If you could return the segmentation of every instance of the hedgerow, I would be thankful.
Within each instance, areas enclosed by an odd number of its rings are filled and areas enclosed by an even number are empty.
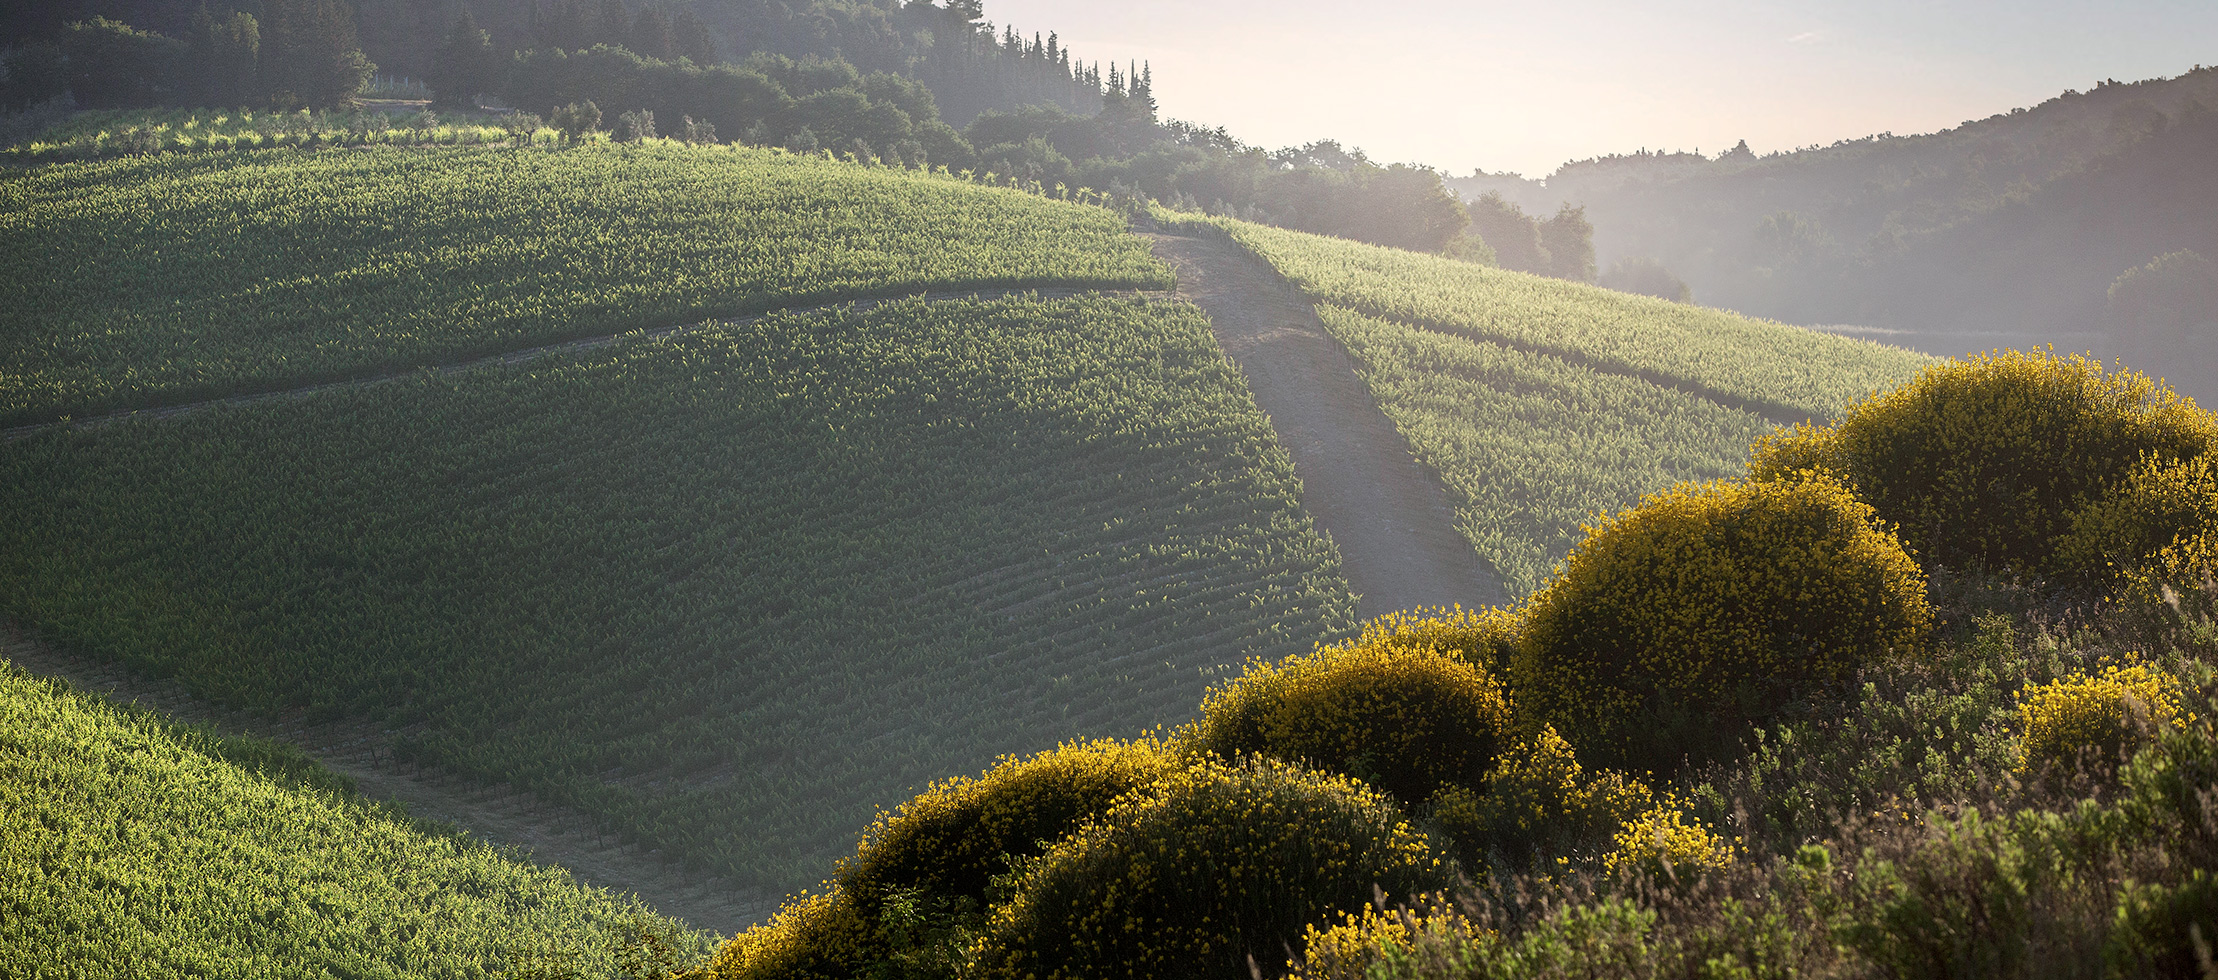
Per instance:
[[[1405,620],[1372,630],[1365,641],[1325,648],[1275,663],[1252,662],[1243,676],[1208,693],[1189,739],[1194,747],[1229,760],[1256,753],[1358,777],[1409,805],[1419,804],[1445,785],[1477,786],[1511,726],[1511,709],[1499,682],[1482,664],[1409,642],[1421,634],[1454,630],[1446,624],[1428,629]],[[1483,633],[1460,631],[1482,642]]]
[[[1683,757],[1706,758],[1734,748],[1756,720],[1773,717],[1795,700],[1839,689],[1865,664],[1914,654],[1932,628],[1923,575],[1868,506],[1827,476],[1806,473],[1783,479],[1686,487],[1647,498],[1641,507],[1601,520],[1570,557],[1560,577],[1533,598],[1511,681],[1520,707],[1538,723],[1553,724],[1583,757],[1600,764],[1674,769]]]
[[[1446,886],[1448,867],[1387,799],[1356,781],[1265,759],[1232,764],[1206,761],[1162,779],[1149,793],[1133,796],[1048,850],[1018,877],[1012,897],[994,910],[964,975],[977,978],[1126,978],[1243,980],[1254,965],[1276,976],[1310,927],[1370,904],[1377,889],[1399,899]]]
[[[2218,419],[2146,376],[2076,355],[2006,350],[1932,366],[1906,385],[1862,399],[1828,427],[1806,423],[1762,437],[1755,443],[1749,472],[1761,480],[1818,468],[1844,480],[1887,521],[1898,525],[1905,542],[1924,563],[2039,574],[2069,571],[2053,559],[2076,514],[2120,486],[2147,457],[2159,463],[2199,456],[2218,444]]]

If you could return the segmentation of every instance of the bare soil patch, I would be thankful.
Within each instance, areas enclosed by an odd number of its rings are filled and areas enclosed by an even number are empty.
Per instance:
[[[1172,265],[1179,278],[1178,296],[1208,313],[1216,339],[1246,377],[1255,398],[1293,458],[1305,509],[1341,550],[1345,572],[1365,617],[1414,608],[1460,604],[1466,607],[1500,604],[1508,599],[1499,578],[1455,527],[1453,509],[1437,475],[1418,461],[1362,381],[1349,355],[1326,331],[1308,300],[1235,244],[1215,240],[1145,233],[1157,257]]]

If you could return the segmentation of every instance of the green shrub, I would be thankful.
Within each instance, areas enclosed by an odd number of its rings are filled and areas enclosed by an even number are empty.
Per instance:
[[[2203,868],[2190,871],[2188,880],[2175,887],[2144,885],[2127,889],[2120,897],[2116,926],[2105,949],[2106,966],[2118,977],[2143,977],[2155,980],[2207,980],[2212,971],[2204,965],[2218,959],[2218,878]]]
[[[2113,765],[2164,730],[2182,723],[2183,714],[2174,682],[2145,665],[2111,666],[2096,675],[2067,677],[2027,688],[2020,696],[2021,743],[2019,771],[2034,773],[2053,766],[2075,766],[2082,762]]]
[[[971,976],[1000,978],[1118,978],[1247,980],[1251,962],[1276,975],[1311,926],[1370,904],[1376,889],[1403,898],[1445,886],[1447,870],[1423,836],[1410,828],[1390,802],[1358,781],[1253,758],[1235,766],[1208,760],[1161,780],[1151,794],[1131,796],[1085,828],[1054,846],[1022,875],[1009,902],[995,909],[968,965]]]
[[[1152,737],[1130,742],[1103,740],[1070,743],[1027,757],[1006,757],[979,777],[944,780],[873,823],[854,857],[842,863],[827,893],[800,898],[769,923],[735,937],[718,956],[712,967],[717,977],[844,979],[888,963],[932,958],[985,909],[992,879],[1009,871],[1011,860],[1032,857],[1128,792],[1150,785],[1180,766],[1170,751]]]
[[[1401,641],[1374,628],[1359,641],[1285,659],[1277,664],[1251,663],[1245,675],[1208,693],[1191,737],[1193,746],[1229,759],[1256,753],[1361,778],[1408,804],[1421,803],[1443,785],[1479,786],[1511,723],[1511,709],[1498,680],[1482,665],[1423,644],[1403,642],[1415,629],[1396,632]]]
[[[2218,420],[2145,375],[2123,369],[2106,373],[2101,362],[2046,352],[2003,351],[1930,367],[1907,385],[1860,400],[1829,428],[1804,423],[1757,440],[1750,474],[1764,480],[1807,469],[1824,469],[1850,483],[1927,563],[2044,574],[2055,571],[2054,552],[2076,513],[2122,482],[2147,454],[2165,460],[2194,457],[2218,444]]]
[[[1618,829],[1650,808],[1654,795],[1646,785],[1611,771],[1588,773],[1576,760],[1573,749],[1549,726],[1536,735],[1518,740],[1499,755],[1481,793],[1457,786],[1444,789],[1435,797],[1431,815],[1434,827],[1456,844],[1457,856],[1467,871],[1475,874],[1484,869],[1500,874],[1528,870],[1546,873],[1580,858],[1599,856]]]
[[[2119,487],[2072,515],[2071,530],[2057,544],[2057,565],[2131,603],[2150,604],[2167,601],[2163,590],[2198,594],[2218,571],[2218,467],[2209,455],[2183,460],[2150,457],[2132,470]]]
[[[1520,705],[1535,723],[1553,724],[1593,765],[1663,767],[1732,750],[1751,725],[1794,701],[1843,686],[1866,663],[1919,648],[1932,627],[1923,576],[1895,539],[1847,488],[1822,475],[1805,473],[1779,480],[1682,486],[1597,525],[1570,555],[1560,577],[1533,598],[1511,677]]]

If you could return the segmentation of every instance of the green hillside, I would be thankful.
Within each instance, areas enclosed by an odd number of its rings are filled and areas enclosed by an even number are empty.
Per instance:
[[[1596,512],[1613,513],[1680,481],[1728,478],[1743,471],[1750,441],[1779,421],[1829,417],[1868,391],[1904,380],[1932,359],[1912,352],[1596,287],[1254,224],[1158,211],[1157,218],[1188,233],[1226,235],[1258,256],[1317,304],[1326,330],[1350,353],[1370,390],[1420,460],[1439,473],[1457,511],[1458,527],[1517,594],[1533,591],[1579,539]]]
[[[87,411],[161,404],[446,361],[564,339],[840,300],[942,289],[1019,286],[1164,287],[1170,276],[1109,212],[895,170],[846,166],[780,152],[654,144],[627,147],[380,149],[176,154],[0,171],[0,318],[0,421],[28,421]]]
[[[876,807],[933,777],[1079,733],[1126,733],[1189,710],[1217,666],[1295,651],[1352,628],[1353,604],[1331,548],[1299,508],[1290,463],[1196,310],[1144,300],[897,301],[864,310],[716,325],[531,362],[34,436],[0,448],[0,610],[68,647],[168,675],[223,703],[375,716],[420,728],[410,747],[422,759],[587,808],[631,836],[744,880],[785,888],[814,879]]]
[[[227,761],[226,755],[283,755],[179,726],[26,676],[0,660],[0,975],[26,980],[135,976],[438,978],[484,977],[536,963],[612,971],[618,945],[642,930],[683,937],[683,926],[573,881],[565,871],[525,865],[468,838],[424,833],[407,820],[313,784],[332,781],[328,773],[283,766],[266,772]]]

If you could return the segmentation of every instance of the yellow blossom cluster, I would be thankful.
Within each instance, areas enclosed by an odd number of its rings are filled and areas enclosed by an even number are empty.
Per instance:
[[[2218,464],[2209,454],[2181,461],[2155,456],[2146,457],[2114,491],[2074,515],[2072,530],[2058,545],[2059,565],[2086,570],[2090,579],[2117,588],[2121,599],[2146,604],[2174,601],[2179,594],[2205,595],[2213,577],[2218,575]]]
[[[1750,474],[1764,480],[1807,469],[1822,469],[1845,480],[1888,521],[1899,525],[1904,541],[1928,563],[2041,573],[2054,571],[2057,539],[2070,529],[2072,515],[2114,487],[2147,455],[2168,460],[2194,457],[2218,445],[2218,419],[2149,377],[2129,370],[2106,372],[2102,363],[2077,355],[2007,350],[1937,364],[1907,384],[1860,400],[1831,426],[1799,425],[1756,440]]]
[[[766,925],[749,930],[724,947],[710,968],[715,977],[844,980],[902,951],[902,936],[889,935],[888,903],[904,896],[924,896],[940,912],[957,907],[982,909],[994,877],[1007,871],[1008,860],[1038,854],[1044,841],[1058,840],[1129,792],[1148,787],[1184,764],[1153,736],[1130,741],[1100,740],[1069,743],[1028,757],[1005,757],[979,777],[943,780],[872,824],[855,856],[843,862],[824,893],[797,899]]]
[[[1668,768],[1715,740],[1722,751],[1749,726],[1792,700],[1843,685],[1866,663],[1918,649],[1932,627],[1924,577],[1894,536],[1848,488],[1823,474],[1804,471],[1764,481],[1686,485],[1646,498],[1640,507],[1601,521],[1571,554],[1558,578],[1532,599],[1510,678],[1521,709],[1556,728],[1592,762]]]
[[[2111,763],[2165,727],[2186,721],[2174,680],[2144,664],[2112,665],[2093,675],[2072,676],[2029,688],[2020,694],[2020,771],[2035,772],[2057,765],[2069,766],[2084,762]]]
[[[1515,871],[1521,866],[1546,866],[1549,860],[1570,860],[1584,842],[1607,838],[1615,828],[1651,808],[1655,794],[1644,784],[1615,771],[1588,771],[1576,760],[1573,748],[1549,726],[1535,735],[1520,739],[1500,754],[1481,794],[1456,786],[1443,791],[1434,799],[1432,822],[1457,843],[1467,873],[1474,874],[1503,860],[1510,863],[1497,871]]]
[[[1253,662],[1242,676],[1210,692],[1202,706],[1202,717],[1187,737],[1192,747],[1229,759],[1257,753],[1358,777],[1408,803],[1422,802],[1443,785],[1479,783],[1511,726],[1512,710],[1499,682],[1483,664],[1434,648],[1418,637],[1451,633],[1455,627],[1434,628],[1406,619],[1369,629],[1361,641],[1271,663]]]
[[[1632,872],[1666,883],[1682,883],[1705,872],[1726,870],[1735,862],[1740,842],[1722,838],[1686,814],[1677,799],[1666,798],[1643,814],[1624,823],[1615,836],[1615,847],[1604,859],[1604,868],[1607,873]]]
[[[1305,927],[1327,915],[1366,907],[1378,889],[1398,898],[1440,889],[1447,883],[1447,866],[1384,796],[1356,781],[1262,758],[1235,763],[1206,760],[1162,778],[1150,792],[1133,795],[1047,851],[1023,873],[1010,900],[995,907],[966,967],[977,978],[1137,978],[1244,975],[1249,955],[1270,963],[1302,941]]]

